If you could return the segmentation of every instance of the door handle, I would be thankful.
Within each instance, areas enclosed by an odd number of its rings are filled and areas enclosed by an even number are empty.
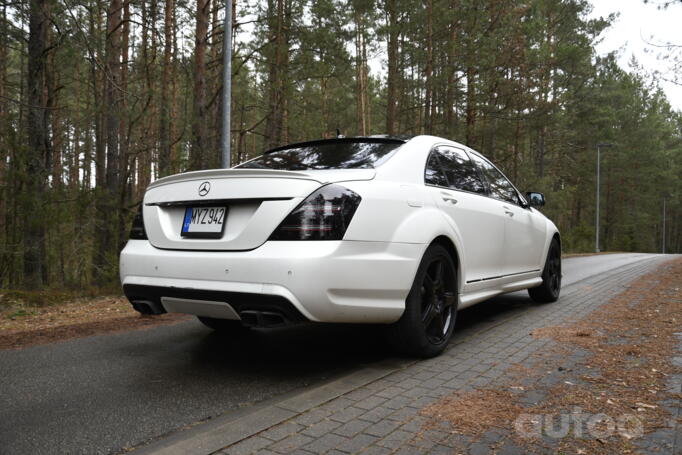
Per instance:
[[[453,205],[458,203],[458,200],[448,195],[442,193],[442,200],[449,203],[453,204]]]

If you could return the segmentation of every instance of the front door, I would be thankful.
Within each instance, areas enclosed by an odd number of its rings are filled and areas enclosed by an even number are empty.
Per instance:
[[[541,256],[544,246],[546,224],[539,214],[534,213],[532,209],[523,207],[523,203],[516,189],[500,171],[486,159],[476,154],[471,153],[472,159],[487,181],[491,197],[497,200],[499,211],[505,215],[505,228],[503,254],[503,260],[501,264],[501,276],[509,276],[538,270],[542,261]]]

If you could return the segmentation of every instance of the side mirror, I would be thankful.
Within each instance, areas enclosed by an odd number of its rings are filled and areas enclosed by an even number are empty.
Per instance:
[[[541,207],[545,205],[545,198],[543,193],[535,192],[527,192],[526,197],[530,206],[533,207]]]

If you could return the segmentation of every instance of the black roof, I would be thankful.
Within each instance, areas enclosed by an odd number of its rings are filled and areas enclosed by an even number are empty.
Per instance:
[[[266,151],[265,154],[288,149],[326,144],[341,143],[341,144],[350,143],[375,143],[398,144],[402,144],[408,141],[413,136],[399,136],[377,135],[373,135],[371,136],[341,137],[326,139],[321,139],[295,143],[290,144],[274,148]]]

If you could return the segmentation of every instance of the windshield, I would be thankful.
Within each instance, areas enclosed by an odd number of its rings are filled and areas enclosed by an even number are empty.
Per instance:
[[[398,142],[332,142],[326,143],[319,143],[275,150],[238,166],[236,168],[254,168],[284,170],[308,170],[341,169],[375,168],[385,162],[402,143]]]

